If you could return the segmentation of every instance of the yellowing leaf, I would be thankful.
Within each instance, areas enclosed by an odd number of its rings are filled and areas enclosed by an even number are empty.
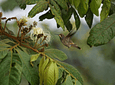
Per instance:
[[[45,60],[45,56],[42,56],[44,57],[40,60],[39,69],[39,77],[42,78],[43,77],[42,74],[42,66]],[[42,85],[43,81],[42,83],[42,79],[40,79],[40,85]]]
[[[47,67],[44,72],[44,85],[55,85],[54,78],[55,78],[54,75],[54,69],[55,69],[53,61],[50,61],[49,65]]]
[[[40,85],[42,85],[41,81],[42,83],[45,75],[44,74],[44,69],[45,71],[47,64],[48,66],[49,60],[47,57],[43,64],[41,68],[40,67],[41,71],[40,81]]]
[[[55,61],[54,63],[54,80],[55,78],[54,83],[56,84],[58,79],[59,73],[58,67],[57,66]]]
[[[30,60],[30,64],[33,66],[32,62],[35,61],[36,61],[40,54],[35,54],[33,55],[32,55]]]

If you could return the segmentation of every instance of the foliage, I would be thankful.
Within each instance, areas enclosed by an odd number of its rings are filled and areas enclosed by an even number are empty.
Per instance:
[[[82,85],[83,83],[81,76],[77,70],[71,66],[67,64],[68,65],[59,62],[60,59],[62,61],[66,59],[67,59],[67,57],[65,53],[59,50],[55,49],[47,49],[46,48],[48,45],[46,41],[45,40],[47,39],[48,35],[45,35],[45,32],[41,32],[39,31],[44,31],[40,28],[36,28],[37,23],[35,21],[30,25],[28,26],[26,23],[28,22],[28,18],[24,17],[19,20],[15,17],[10,18],[2,17],[2,12],[0,12],[1,17],[0,21],[6,19],[4,27],[2,27],[2,22],[0,25],[0,30],[1,36],[0,45],[0,68],[1,66],[0,75],[1,76],[0,83],[3,85],[10,85],[14,84],[15,85],[19,85],[21,80],[21,76],[24,75],[29,84],[34,85],[39,85],[37,84],[43,85],[41,84],[48,85],[54,85],[58,83],[63,84],[64,84],[69,81],[71,81],[73,80],[72,84],[76,83],[77,82],[80,84],[78,85]],[[17,33],[15,37],[14,34],[14,33],[9,30],[6,26],[8,21],[14,19],[15,19],[19,28]],[[60,80],[59,74],[59,68],[62,68],[65,75],[63,76],[65,76],[69,75],[69,79],[65,77],[61,79]],[[33,37],[32,39],[30,38],[32,33],[31,34],[27,34],[32,30],[34,31],[33,33],[35,38],[34,40],[35,42],[32,41]],[[70,69],[65,69],[69,67],[70,67],[77,72],[73,73]],[[39,60],[40,62],[35,63],[36,60]],[[80,75],[76,76],[76,73]],[[57,82],[59,79],[60,81],[61,82]],[[38,57],[42,57],[42,59],[40,58]],[[44,51],[45,48],[46,50]],[[61,76],[64,74],[60,75]],[[41,42],[40,40],[41,38]],[[59,60],[57,60],[58,58]],[[30,52],[31,51],[33,52]]]
[[[91,28],[89,39],[88,37],[88,44],[91,46],[97,46],[102,45],[108,42],[112,39],[114,38],[115,34],[115,20],[112,18],[115,18],[115,14],[111,15],[111,16],[100,23],[94,26],[92,30]]]
[[[46,42],[48,35],[44,33],[43,32],[40,28],[36,28],[36,22],[33,22],[31,25],[27,26],[26,22],[28,22],[27,18],[23,18],[19,20],[15,17],[10,18],[2,17],[2,12],[0,12],[0,65],[0,77],[1,75],[0,83],[3,85],[19,85],[21,80],[21,77],[23,74],[30,85],[39,85],[37,84],[44,85],[83,85],[83,80],[80,74],[77,69],[76,69],[72,66],[63,62],[60,62],[67,59],[67,57],[65,53],[59,50],[55,49],[49,49],[45,48],[48,47],[48,42]],[[71,16],[74,15],[75,23],[75,31],[72,35],[76,33],[80,26],[80,16],[81,18],[85,17],[85,19],[90,29],[92,26],[94,13],[97,16],[99,16],[99,11],[98,11],[101,4],[103,4],[102,9],[100,16],[100,20],[101,22],[93,27],[90,32],[89,39],[88,37],[87,44],[90,46],[98,46],[103,45],[107,43],[112,39],[114,38],[115,34],[115,8],[114,10],[115,5],[115,1],[113,0],[60,0],[15,0],[17,1],[12,1],[12,3],[14,2],[18,4],[21,9],[25,9],[26,5],[30,5],[34,4],[36,5],[32,8],[28,14],[28,17],[33,17],[39,13],[44,11],[48,11],[47,12],[39,17],[40,21],[42,21],[45,19],[50,19],[54,18],[56,20],[57,24],[57,28],[61,27],[64,31],[65,30],[65,26],[69,32],[72,32],[74,27],[73,26],[70,21]],[[14,33],[6,26],[8,21],[12,20],[12,19],[16,20],[18,27],[18,34]],[[38,29],[35,33],[35,29],[33,33],[34,38],[31,38],[32,34],[29,34],[32,29],[34,28]],[[2,25],[1,20],[6,20],[4,26]],[[11,6],[15,8],[16,4]],[[40,62],[35,63],[38,59]],[[4,8],[4,5],[1,6]]]
[[[110,41],[115,35],[114,27],[114,22],[112,22],[110,21],[110,25],[111,23],[113,26],[110,27],[111,32],[109,32],[111,36],[111,37],[107,35],[106,35],[99,36],[103,33],[104,27],[105,28],[103,23],[108,24],[108,22],[104,19],[108,17],[108,20],[112,19],[111,18],[115,18],[114,13],[113,15],[114,11],[113,7],[115,4],[114,0],[103,0],[105,1],[99,0],[68,0],[70,1],[66,0],[58,0],[60,1],[54,0],[47,0],[49,1],[45,0],[41,1],[42,0],[35,1],[31,3],[31,0],[26,0],[25,3],[26,4],[35,4],[36,2],[40,4],[36,4],[29,13],[28,15],[29,17],[33,17],[40,12],[44,11],[45,10],[49,10],[49,11],[39,17],[41,21],[47,18],[48,19],[54,18],[55,19],[57,23],[57,27],[62,27],[63,30],[65,30],[65,26],[69,32],[73,29],[72,25],[70,21],[71,15],[74,14],[74,16],[76,27],[76,32],[80,26],[80,20],[78,14],[79,12],[80,17],[84,17],[85,15],[85,19],[87,23],[90,28],[92,27],[93,19],[93,15],[99,16],[99,14],[98,10],[102,2],[102,5],[103,3],[102,10],[100,15],[100,19],[102,27],[103,28],[99,27],[99,28],[100,33],[101,34],[98,34],[99,32],[97,33],[92,31],[93,30],[98,29],[98,27],[93,27],[91,31],[90,34],[92,34],[96,36],[98,36],[100,37],[94,37],[91,35],[90,35],[88,40],[87,42],[89,46],[97,46],[102,45]],[[108,16],[110,12],[111,12],[111,17],[110,16],[109,18]],[[101,39],[102,41],[97,42],[98,39]],[[42,5],[43,2],[44,4],[44,6],[39,6]],[[46,8],[50,7],[50,10]],[[78,12],[77,14],[76,10],[77,8]],[[97,45],[95,45],[91,43],[95,43]],[[107,29],[109,29],[109,24],[108,27]],[[105,31],[104,31],[105,34],[107,32]],[[35,8],[37,5],[37,9]],[[103,29],[103,30],[100,30],[101,29]],[[109,39],[107,40],[104,39]],[[33,11],[35,12],[32,12]],[[103,36],[105,37],[102,37]],[[111,38],[108,38],[109,37]]]

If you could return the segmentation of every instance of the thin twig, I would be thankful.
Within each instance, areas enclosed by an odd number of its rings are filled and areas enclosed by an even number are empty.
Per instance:
[[[35,48],[39,38],[38,37],[35,43],[33,48]]]
[[[13,18],[9,18],[5,21],[4,30],[5,32],[7,22],[12,19],[16,19],[17,22],[17,18],[15,17],[11,17]]]

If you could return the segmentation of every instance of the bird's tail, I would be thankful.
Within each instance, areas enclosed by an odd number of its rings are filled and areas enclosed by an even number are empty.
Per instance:
[[[77,48],[81,50],[81,48],[75,44],[71,44],[71,46]]]

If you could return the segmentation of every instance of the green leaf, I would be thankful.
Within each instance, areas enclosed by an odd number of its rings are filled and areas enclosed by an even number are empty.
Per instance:
[[[76,30],[78,30],[80,26],[81,22],[80,23],[80,19],[76,11],[73,9],[74,11],[74,16],[75,20]]]
[[[1,76],[0,80],[0,84],[3,85],[19,85],[21,80],[22,70],[22,64],[20,58],[16,55],[18,54],[12,54],[12,51],[11,53],[9,52],[6,56],[0,63],[0,78]]]
[[[31,85],[38,85],[39,83],[38,69],[38,68],[34,66],[33,68],[30,64],[30,60],[31,56],[26,53],[22,51],[18,48],[15,50],[17,51],[20,58],[22,62],[23,71],[22,69],[23,74],[27,80]]]
[[[11,46],[0,41],[0,47],[3,48],[11,47]]]
[[[54,18],[54,14],[53,16],[50,9],[48,12],[44,14],[39,17],[40,21],[43,21],[45,19],[50,19]]]
[[[59,72],[58,80],[56,84],[57,85],[61,85],[62,83],[62,81],[64,81],[66,77],[66,75],[63,75],[66,73],[64,69],[61,67],[60,66],[58,70]]]
[[[86,13],[88,9],[88,6],[89,0],[81,0],[81,1],[78,8],[78,12],[80,16],[80,17],[84,17],[84,16]]]
[[[106,18],[108,17],[111,5],[111,4],[110,0],[104,0],[103,6],[102,9],[100,16],[100,21],[102,21]]]
[[[75,85],[83,85],[77,80],[75,80]]]
[[[70,32],[72,29],[72,25],[70,21],[68,21],[66,25],[67,30]]]
[[[68,10],[68,7],[66,2],[64,1],[66,0],[55,0],[63,9]]]
[[[70,3],[73,4],[73,1],[75,0],[69,0]]]
[[[2,0],[5,2],[0,3],[0,7],[1,7],[3,11],[11,11],[16,7],[18,6],[18,2],[17,4],[16,0]],[[10,3],[9,4],[9,2],[10,2]]]
[[[82,0],[69,0],[72,5],[74,5],[74,6],[77,10],[79,5],[81,1]]]
[[[48,56],[54,59],[55,58],[56,58],[62,61],[67,59],[67,57],[65,53],[59,50],[55,49],[47,49],[47,51],[46,49],[44,53]]]
[[[19,46],[24,52],[28,54],[27,49],[26,47]]]
[[[8,54],[9,50],[10,49],[5,48],[1,48],[1,45],[0,48],[0,61],[2,59]]]
[[[51,0],[51,3],[54,7],[59,15],[61,16],[61,12],[60,8],[57,3],[53,0]]]
[[[73,12],[73,8],[72,7],[70,8],[66,11],[67,10],[62,10],[62,16],[64,20],[64,21],[66,25],[68,21],[71,17]]]
[[[26,4],[25,0],[21,0],[21,2],[16,2],[18,3],[20,8],[24,10],[25,10],[26,6]]]
[[[37,14],[45,10],[46,8],[47,10],[48,2],[46,1],[40,1],[32,8],[33,9],[29,12],[28,17],[32,17],[31,18],[35,16]]]
[[[65,29],[63,20],[54,7],[49,4],[52,14],[56,17],[54,17],[57,23],[61,26],[64,31]]]
[[[77,9],[81,1],[82,0],[73,0],[73,4],[75,7]]]
[[[109,42],[115,35],[115,14],[114,14],[109,17],[105,19],[105,20],[98,24],[94,26],[91,30],[89,34],[91,35],[88,37],[87,44],[90,46],[97,46],[105,44]]]
[[[31,5],[31,4],[35,4],[40,1],[45,1],[43,0],[26,0],[26,4]]]
[[[63,62],[57,61],[57,63],[59,63],[61,65],[71,74],[83,85],[83,81],[81,76],[77,69],[76,69],[72,66],[68,64]]]
[[[111,0],[111,5],[109,15],[113,15],[111,14],[115,13],[115,1],[113,0]]]
[[[65,80],[64,83],[60,84],[63,85],[73,85],[72,79],[70,75],[67,75]]]
[[[9,49],[7,48],[12,47],[6,43],[14,43],[14,42],[8,39],[2,39],[4,40],[0,40],[0,61],[2,59],[8,54],[9,50]]]
[[[5,43],[9,46],[7,43],[14,43],[14,42],[8,39],[4,39],[0,41],[0,45],[1,43]]]
[[[99,16],[99,14],[98,10],[101,4],[102,0],[92,0],[90,4],[91,11],[97,16]]]
[[[72,24],[70,23],[70,19],[72,15],[73,11],[73,10],[74,9],[70,8],[67,10],[62,10],[62,18],[66,27],[68,31],[71,31],[72,29]]]
[[[33,67],[34,65],[32,63],[32,62],[37,60],[40,54],[35,54],[31,56],[30,62]]]
[[[59,74],[58,79],[62,78],[63,73],[64,69],[60,67],[59,70]]]
[[[89,9],[91,8],[89,8],[86,14],[85,19],[89,27],[90,28],[91,28],[93,21],[93,14],[91,10]]]

